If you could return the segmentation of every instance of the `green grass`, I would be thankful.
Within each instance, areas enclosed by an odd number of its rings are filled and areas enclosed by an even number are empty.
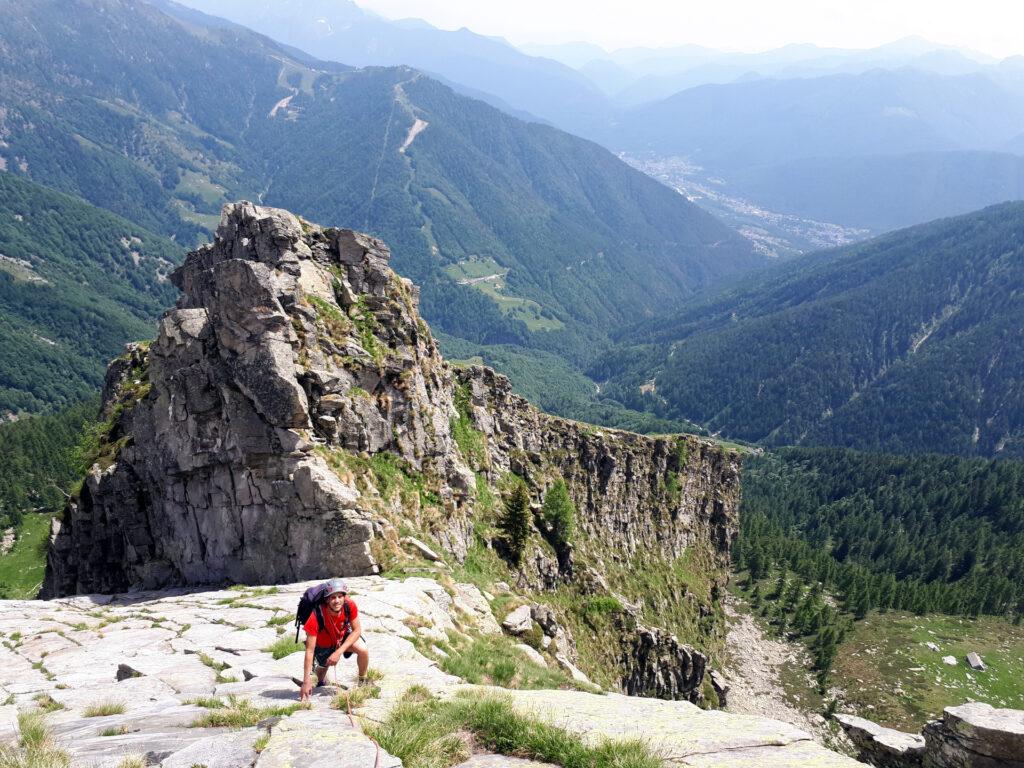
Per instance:
[[[360,707],[369,699],[377,698],[381,692],[381,687],[374,685],[365,684],[348,691],[342,692],[335,696],[331,706],[342,711],[347,711],[350,706],[353,710]]]
[[[0,744],[0,768],[68,768],[70,764],[70,757],[54,745],[44,719],[44,712],[22,712],[18,714],[19,734],[18,744]]]
[[[213,206],[225,201],[225,190],[220,186],[212,182],[205,176],[187,169],[182,175],[175,190],[175,194],[194,195],[200,198],[208,205]]]
[[[551,763],[568,768],[661,768],[661,760],[638,741],[603,742],[595,746],[585,745],[578,736],[518,713],[509,700],[501,697],[465,694],[443,702],[433,699],[423,688],[413,687],[401,700],[384,723],[368,727],[366,732],[376,739],[386,751],[402,759],[405,768],[445,768],[469,758],[469,750],[460,733],[471,732],[475,744],[493,752]]]
[[[281,637],[271,645],[263,649],[266,652],[271,654],[275,660],[280,659],[299,651],[305,649],[305,644],[301,642],[296,642],[290,635]]]
[[[109,737],[123,735],[129,732],[128,725],[121,725],[121,726],[106,728],[100,731],[99,735],[102,737]]]
[[[44,712],[49,713],[65,709],[65,705],[60,702],[55,700],[47,694],[38,694],[35,699],[40,710]]]
[[[545,315],[542,305],[533,300],[505,294],[507,269],[502,267],[491,257],[479,258],[475,257],[448,266],[444,270],[451,278],[483,293],[493,300],[505,315],[523,321],[531,331],[556,330],[566,327],[562,321],[554,317]]]
[[[47,513],[26,513],[17,532],[17,539],[14,546],[10,552],[0,557],[0,597],[12,599],[24,599],[34,597],[41,585],[45,571],[46,548],[49,534],[51,516]]]
[[[125,704],[121,702],[111,702],[101,702],[90,705],[85,708],[83,712],[83,717],[89,718],[123,714],[126,710]]]
[[[848,701],[857,712],[888,726],[916,732],[926,721],[938,717],[944,707],[962,704],[969,700],[985,702],[997,707],[1024,708],[1024,626],[1015,626],[1004,620],[989,617],[975,619],[942,615],[920,616],[894,612],[885,614],[871,613],[865,620],[858,622],[840,647],[833,671],[833,678],[846,692]],[[966,665],[965,655],[972,651],[977,652],[989,668],[985,671],[973,671]],[[950,667],[941,661],[947,654],[955,657],[958,665]],[[939,645],[939,653],[926,648],[927,641]]]
[[[560,669],[544,668],[528,660],[520,650],[516,649],[511,639],[503,636],[483,636],[466,638],[455,636],[449,642],[438,644],[449,655],[438,663],[444,671],[475,684],[491,684],[512,689],[583,689],[581,685]]]
[[[297,703],[274,707],[257,707],[247,700],[229,696],[223,706],[214,708],[191,723],[191,727],[218,727],[243,728],[252,726],[267,718],[281,716],[288,716],[301,709],[309,709],[310,705],[306,703]]]

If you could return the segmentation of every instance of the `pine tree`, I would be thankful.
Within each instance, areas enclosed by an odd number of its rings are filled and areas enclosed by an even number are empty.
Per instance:
[[[554,546],[560,551],[565,550],[569,545],[575,525],[576,510],[569,496],[566,484],[563,479],[559,478],[546,493],[542,509],[542,517],[550,528],[554,541]]]
[[[505,536],[507,548],[512,564],[517,567],[521,565],[530,529],[530,518],[529,497],[525,483],[517,481],[504,501],[502,513],[497,522],[497,526]]]

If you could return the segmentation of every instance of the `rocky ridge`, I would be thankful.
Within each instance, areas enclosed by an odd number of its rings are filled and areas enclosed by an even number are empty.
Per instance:
[[[456,368],[445,362],[417,309],[417,288],[389,270],[387,246],[364,233],[316,226],[280,210],[239,203],[226,206],[214,242],[191,253],[171,278],[183,295],[161,321],[155,342],[134,345],[108,369],[103,399],[106,428],[95,446],[92,469],[54,530],[42,596],[222,583],[279,584],[337,574],[366,576],[392,564],[405,528],[458,563],[481,538],[474,531],[493,511],[493,501],[512,474],[525,481],[536,513],[549,486],[563,478],[576,508],[577,537],[571,546],[555,546],[538,514],[515,588],[536,593],[563,587],[616,599],[615,634],[621,644],[607,653],[621,667],[619,686],[630,693],[699,700],[706,658],[675,636],[676,626],[651,626],[650,616],[688,615],[712,634],[722,628],[715,608],[736,527],[740,457],[710,442],[687,436],[648,437],[586,425],[543,414],[513,392],[507,379],[484,367]],[[665,589],[648,590],[628,582],[630,572],[660,568]],[[676,572],[685,566],[689,581],[682,589]]]
[[[314,692],[309,710],[286,711],[297,703],[297,687],[291,678],[301,670],[301,651],[274,660],[268,648],[293,632],[288,620],[306,583],[278,587],[207,591],[177,590],[0,603],[0,745],[17,737],[17,714],[42,710],[57,747],[67,752],[74,768],[115,768],[128,758],[140,757],[146,765],[168,768],[283,768],[290,765],[320,765],[325,754],[339,768],[366,768],[376,763],[375,747],[362,732],[366,724],[385,720],[395,704],[414,683],[443,699],[469,691],[506,696],[517,710],[577,734],[585,741],[641,739],[669,766],[736,768],[740,766],[846,768],[860,764],[817,745],[801,729],[770,719],[703,710],[691,703],[568,690],[509,690],[469,685],[439,668],[438,660],[420,651],[459,635],[489,636],[500,632],[482,594],[475,587],[412,577],[402,581],[367,576],[350,580],[378,678],[369,698],[356,708],[354,722],[332,704],[336,692],[354,684],[354,663],[343,664],[328,688]],[[252,725],[230,728],[202,719],[217,710],[211,700],[279,710]],[[476,754],[467,766],[518,766],[513,758]],[[384,752],[380,756],[380,768],[397,768],[402,762]]]

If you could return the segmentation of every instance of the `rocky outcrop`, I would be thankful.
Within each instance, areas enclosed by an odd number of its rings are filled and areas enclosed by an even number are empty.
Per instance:
[[[183,291],[176,308],[167,313],[150,348],[136,347],[108,369],[103,406],[113,425],[105,438],[113,453],[107,466],[95,463],[79,495],[68,508],[50,555],[43,595],[221,582],[276,583],[340,572],[350,575],[373,573],[378,566],[370,550],[376,516],[355,485],[339,477],[317,447],[372,453],[388,449],[413,469],[437,476],[443,503],[454,509],[465,504],[473,480],[451,437],[454,381],[415,310],[415,288],[388,269],[389,252],[380,241],[351,231],[311,227],[287,212],[241,203],[226,208],[215,242],[191,253],[171,278]]]
[[[926,742],[925,768],[1024,768],[1024,710],[994,708],[988,704],[973,702],[956,707],[945,708],[942,719],[928,724],[922,733]]]
[[[925,741],[923,737],[883,727],[871,721],[850,714],[836,714],[835,719],[841,726],[858,750],[860,759],[880,768],[921,768],[925,750]]]
[[[400,552],[402,527],[417,532],[403,544],[427,559],[436,548],[461,561],[470,544],[484,486],[493,498],[510,472],[525,480],[536,512],[552,483],[563,478],[577,510],[575,543],[556,542],[539,515],[517,588],[542,592],[579,579],[581,591],[608,591],[602,572],[691,557],[710,586],[700,598],[682,588],[675,597],[706,616],[725,578],[739,497],[738,455],[691,436],[648,437],[548,416],[512,392],[508,379],[484,367],[455,368],[446,363],[417,309],[417,288],[390,271],[387,246],[366,234],[312,225],[285,211],[240,203],[226,206],[214,242],[191,252],[172,278],[183,294],[161,321],[155,342],[133,346],[108,369],[102,403],[108,426],[95,447],[92,467],[53,535],[42,596],[155,588],[184,584],[281,583],[324,576],[375,574],[388,547]],[[623,636],[624,648],[644,648],[644,663],[628,672],[636,690],[688,699],[687,681],[699,681],[694,653],[653,627],[649,635]]]
[[[945,708],[942,719],[927,724],[920,736],[884,728],[864,719],[848,715],[836,715],[837,720],[860,750],[860,758],[880,768],[1017,768],[1024,768],[1024,711],[994,708],[986,703],[973,702],[958,706]]]
[[[679,642],[675,636],[660,629],[640,626],[636,632],[630,635],[631,640],[624,648],[621,664],[624,670],[623,685],[625,692],[631,695],[673,699],[684,699],[696,702],[701,699],[701,686],[707,664],[707,656]]]

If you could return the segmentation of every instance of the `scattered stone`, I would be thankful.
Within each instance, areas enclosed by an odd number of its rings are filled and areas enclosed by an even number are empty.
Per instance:
[[[547,662],[543,655],[539,653],[536,649],[529,645],[524,643],[519,643],[514,646],[529,659],[533,663],[541,667],[547,668],[548,666]]]
[[[562,654],[556,654],[555,659],[559,666],[564,670],[569,673],[573,680],[589,685],[593,685],[589,678],[566,657]]]
[[[720,708],[728,707],[728,701],[727,697],[730,689],[730,683],[718,670],[710,670],[710,680],[713,688],[718,698]]]
[[[972,652],[966,655],[966,661],[971,668],[975,670],[983,671],[987,668],[980,656],[976,652]]]
[[[935,652],[939,652],[940,650],[939,646],[933,642],[929,641],[925,643],[927,647],[931,650]]]
[[[502,621],[501,626],[508,632],[513,635],[522,635],[529,631],[532,625],[532,620],[531,607],[528,605],[523,605],[510,612]]]
[[[955,657],[951,655],[947,655],[942,658],[943,663],[950,666],[957,666],[957,661]]]
[[[411,548],[428,560],[434,562],[440,561],[441,557],[422,541],[412,536],[406,536],[401,539],[401,543]]]

